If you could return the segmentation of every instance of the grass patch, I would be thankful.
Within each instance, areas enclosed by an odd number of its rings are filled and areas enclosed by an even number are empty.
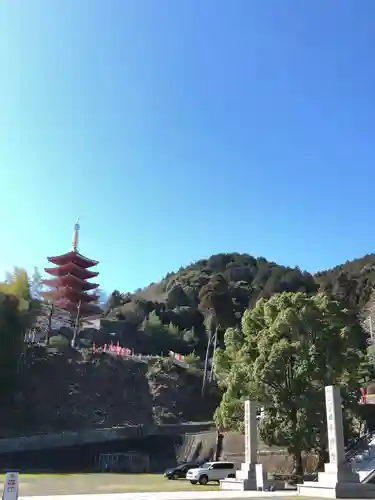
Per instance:
[[[85,474],[81,474],[75,473],[71,474],[57,473],[20,473],[20,479],[30,479],[43,478],[74,477],[81,477],[85,476]],[[0,480],[5,480],[6,473],[0,473]],[[17,470],[14,471],[10,469],[10,472],[17,472]]]
[[[208,491],[217,491],[220,485],[213,483],[205,486],[195,485],[191,485],[189,481],[183,480],[171,481],[166,479],[160,474],[111,474],[107,473],[97,474],[24,474],[20,473],[20,496],[56,495],[67,494],[73,495],[76,494],[93,494],[159,492],[188,491],[195,491],[198,489]],[[3,474],[1,478],[4,482],[5,475]]]

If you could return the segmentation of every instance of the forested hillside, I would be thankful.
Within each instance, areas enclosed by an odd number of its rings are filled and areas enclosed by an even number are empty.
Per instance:
[[[194,263],[166,276],[163,280],[133,294],[116,291],[111,294],[104,311],[100,330],[84,330],[80,332],[81,347],[117,341],[138,353],[160,355],[166,358],[169,350],[190,356],[187,360],[189,365],[203,366],[208,338],[217,333],[219,346],[225,348],[230,338],[235,339],[245,312],[253,309],[259,299],[271,297],[280,292],[304,292],[306,299],[296,297],[296,305],[322,291],[340,301],[336,315],[343,315],[342,324],[351,325],[352,339],[356,339],[357,348],[362,350],[366,339],[356,325],[356,314],[374,305],[375,255],[369,255],[315,275],[244,254],[217,254]],[[22,416],[28,414],[32,429],[50,429],[69,428],[74,424],[77,412],[87,416],[84,426],[111,425],[132,421],[141,411],[153,422],[164,422],[209,419],[215,406],[220,403],[220,393],[211,385],[207,388],[214,391],[209,406],[200,412],[192,405],[190,389],[199,395],[202,384],[202,372],[197,370],[190,381],[190,374],[160,358],[155,364],[141,365],[131,360],[113,363],[110,358],[91,355],[85,348],[75,355],[65,352],[68,332],[61,332],[50,339],[47,351],[41,349],[34,352],[23,344],[24,331],[33,323],[40,310],[40,303],[33,292],[38,280],[34,277],[29,279],[26,272],[17,268],[0,287],[0,321],[2,325],[1,345],[4,359],[0,376],[1,396],[7,404],[6,422],[12,420],[18,429],[26,426]],[[121,387],[134,387],[141,392],[142,410],[132,400],[132,393],[121,390],[118,394],[128,410],[123,410],[122,403],[102,396],[117,385],[111,382],[111,376],[122,380]],[[48,407],[38,400],[38,394],[48,394]],[[71,402],[61,410],[59,401],[65,398]],[[359,378],[357,366],[353,365],[354,378]],[[224,331],[232,332],[224,343]],[[342,306],[349,310],[345,314],[339,311]],[[59,346],[59,338],[65,341]]]
[[[320,290],[332,294],[336,298],[342,301],[349,307],[357,311],[363,309],[371,298],[375,283],[375,254],[369,254],[361,258],[350,261],[326,271],[319,272],[314,277],[315,281],[319,284]]]
[[[145,349],[149,352],[157,352],[170,349],[186,353],[193,351],[201,355],[205,349],[208,331],[219,327],[219,338],[226,328],[239,323],[243,313],[249,306],[253,307],[259,298],[266,298],[283,291],[296,292],[300,291],[312,294],[323,291],[339,299],[356,312],[362,309],[369,300],[375,283],[375,253],[313,275],[296,267],[291,268],[245,254],[232,253],[215,255],[207,259],[203,259],[166,276],[163,280],[133,294],[114,291],[107,302],[104,315],[107,319],[120,322],[117,330],[129,347]]]

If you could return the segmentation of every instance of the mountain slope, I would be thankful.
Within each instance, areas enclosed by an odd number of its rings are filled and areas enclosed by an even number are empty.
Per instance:
[[[279,265],[262,258],[255,258],[246,254],[231,253],[214,255],[207,259],[200,260],[169,274],[162,280],[132,294],[122,294],[116,291],[110,296],[105,309],[105,316],[109,323],[108,329],[118,332],[118,339],[125,342],[128,347],[144,349],[151,345],[151,335],[145,323],[151,312],[160,319],[161,325],[174,325],[175,329],[172,335],[165,335],[165,342],[161,341],[150,348],[151,353],[170,349],[185,353],[195,350],[199,355],[203,355],[207,340],[206,325],[212,309],[212,297],[216,298],[217,309],[220,325],[223,329],[239,321],[245,309],[254,305],[259,298],[285,291],[296,292],[300,291],[312,294],[321,291],[332,294],[356,312],[362,311],[370,299],[375,283],[375,254],[371,254],[313,275],[296,267],[292,268]]]
[[[318,286],[312,275],[299,269],[282,266],[262,258],[255,258],[246,254],[231,253],[214,255],[207,259],[203,259],[166,276],[163,280],[133,294],[122,294],[116,290],[110,297],[104,312],[106,319],[111,320],[108,329],[117,332],[119,342],[125,342],[126,347],[137,349],[141,343],[144,350],[153,334],[146,323],[150,313],[155,314],[162,324],[168,327],[170,335],[165,335],[165,342],[160,342],[151,349],[152,353],[169,350],[177,350],[182,353],[188,353],[194,350],[201,356],[205,350],[207,338],[205,321],[210,317],[210,311],[216,306],[217,311],[216,318],[220,323],[221,330],[239,322],[244,311],[262,297],[268,297],[275,293],[286,291],[297,292],[316,293]]]
[[[114,292],[108,301],[101,330],[83,331],[84,336],[97,344],[119,341],[123,346],[144,354],[166,354],[171,350],[185,354],[194,352],[204,359],[207,343],[207,332],[218,329],[220,342],[225,328],[239,322],[245,309],[254,305],[258,299],[283,291],[316,293],[320,290],[331,293],[348,305],[354,313],[361,311],[374,299],[375,269],[375,253],[315,275],[244,254],[217,254],[194,263],[134,294]],[[91,354],[52,346],[46,349],[41,347],[28,349],[23,380],[23,391],[15,409],[0,418],[0,429],[8,429],[11,420],[17,429],[45,432],[142,423],[146,425],[176,422],[210,420],[220,397],[214,386],[209,383],[205,404],[193,404],[201,390],[202,376],[200,372],[176,367],[170,360],[155,358],[144,363],[135,359],[120,360],[104,354]]]
[[[375,254],[368,254],[361,258],[350,261],[326,271],[319,272],[314,277],[315,281],[319,284],[320,290],[331,293],[336,297],[344,302],[354,310],[360,311],[364,309],[370,298],[375,286]]]

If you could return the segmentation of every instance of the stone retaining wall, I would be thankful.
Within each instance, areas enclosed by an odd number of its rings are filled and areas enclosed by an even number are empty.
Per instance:
[[[106,442],[121,439],[140,438],[153,435],[182,435],[188,433],[197,433],[208,430],[213,428],[213,422],[203,422],[199,423],[173,424],[168,424],[157,426],[130,426],[118,428],[85,430],[74,432],[69,431],[60,433],[29,436],[14,438],[8,438],[0,439],[0,454],[4,453],[28,450],[38,450],[74,446],[92,443]]]

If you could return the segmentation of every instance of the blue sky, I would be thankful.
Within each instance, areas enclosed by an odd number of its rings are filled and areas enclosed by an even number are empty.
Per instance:
[[[1,215],[0,273],[14,265],[44,268],[47,255],[60,254],[70,249],[72,229],[77,215],[81,220],[80,252],[100,261],[100,281],[102,289],[130,291],[158,280],[168,272],[212,253],[238,251],[315,271],[374,251],[375,243],[373,220],[375,169],[375,71],[373,51],[375,44],[375,2],[371,0],[280,0],[31,0],[25,1],[3,0],[0,5],[0,143]]]

